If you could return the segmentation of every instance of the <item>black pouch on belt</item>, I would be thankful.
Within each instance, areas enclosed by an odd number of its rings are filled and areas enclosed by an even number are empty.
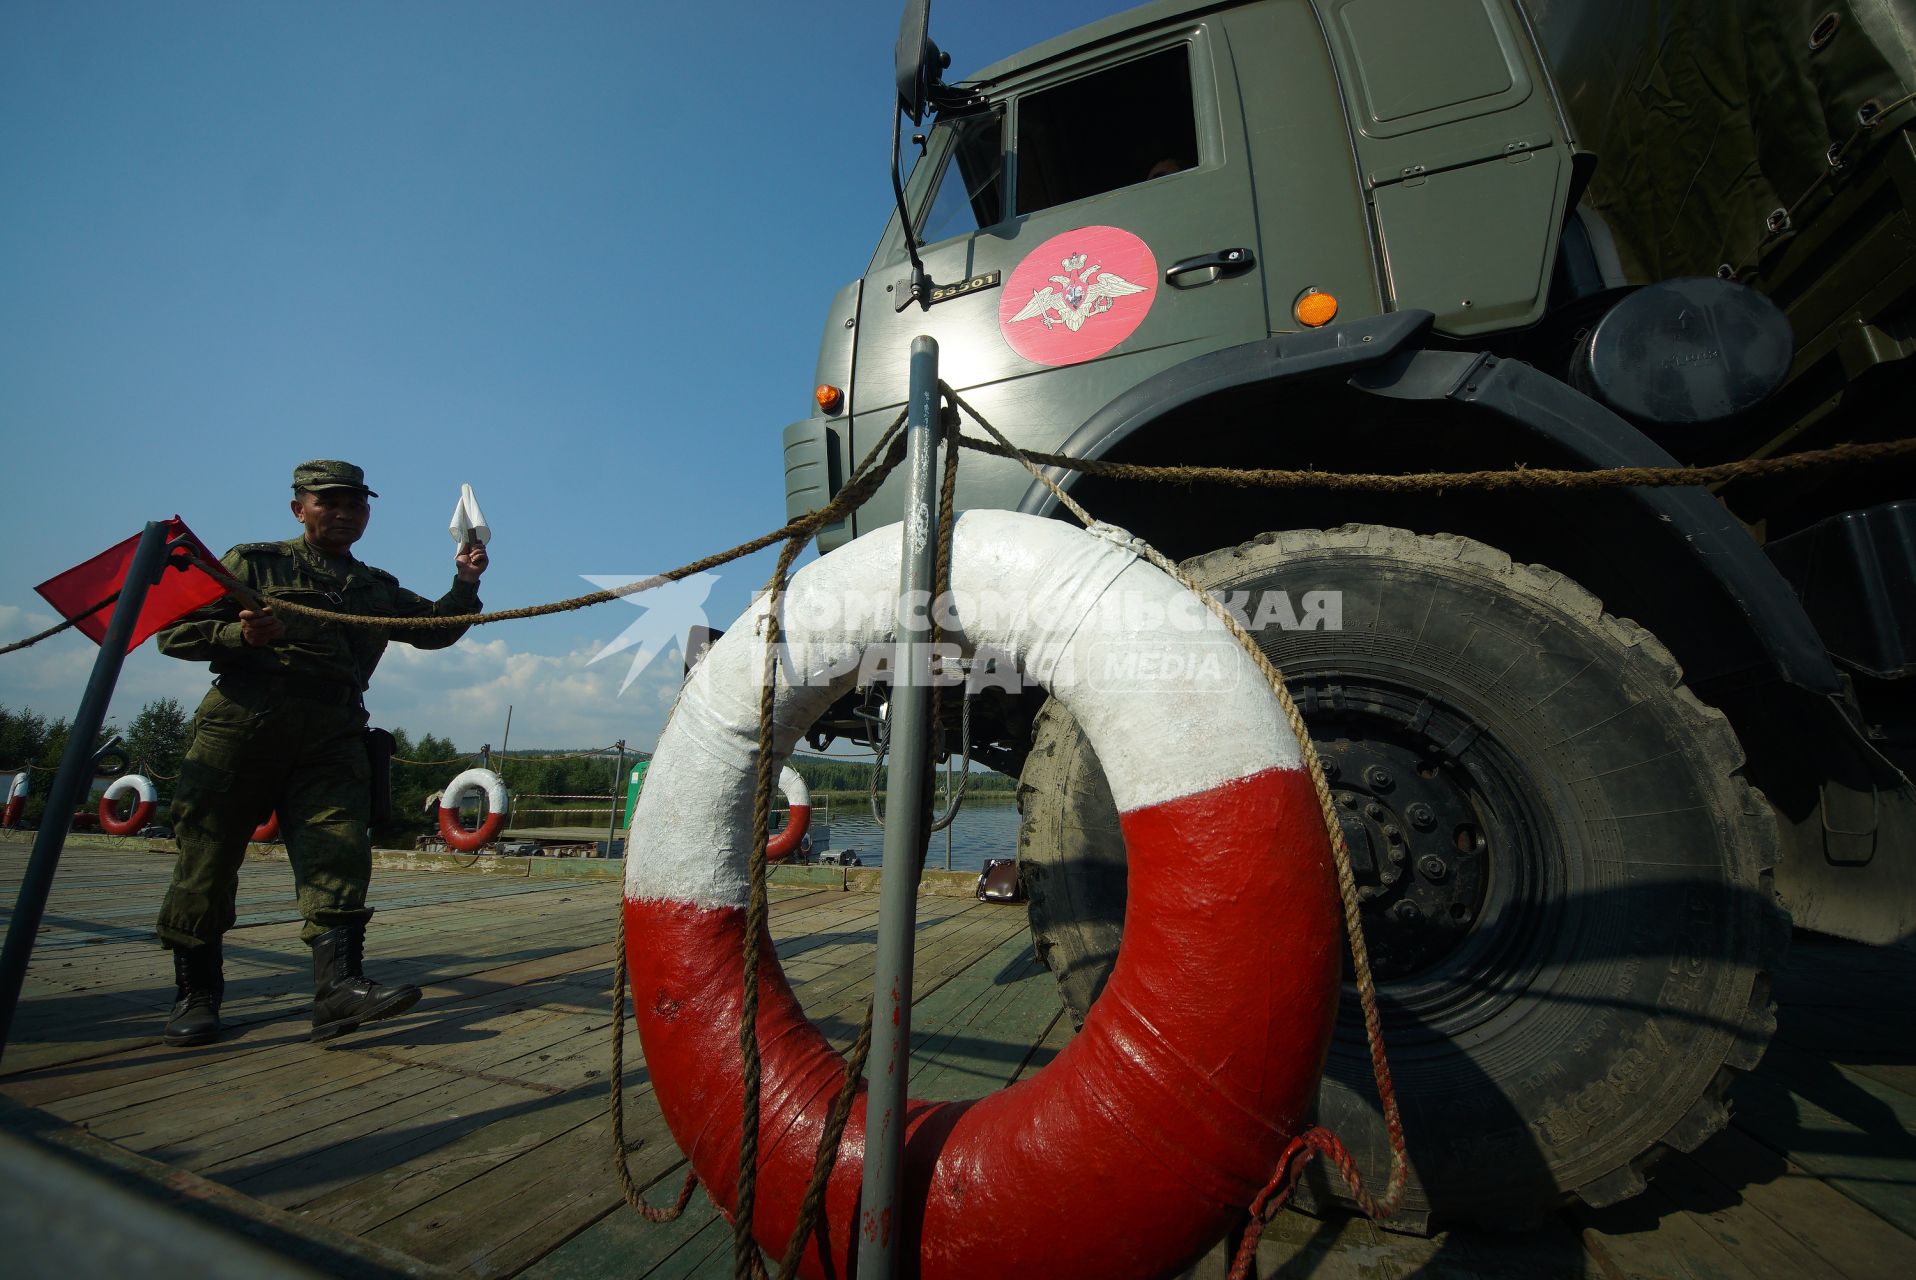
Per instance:
[[[389,731],[374,726],[363,729],[363,739],[371,769],[370,779],[371,797],[370,810],[372,823],[376,825],[388,822],[392,815],[392,781],[391,762],[395,752],[395,739]]]

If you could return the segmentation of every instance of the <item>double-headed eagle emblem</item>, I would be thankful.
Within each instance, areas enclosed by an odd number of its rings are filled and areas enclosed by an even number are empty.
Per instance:
[[[1061,322],[1072,332],[1078,332],[1089,318],[1111,310],[1115,298],[1144,291],[1146,286],[1133,283],[1096,265],[1086,268],[1087,255],[1079,253],[1061,260],[1065,273],[1048,277],[1051,284],[1034,291],[1030,300],[1012,319],[1012,323],[1038,318],[1048,330]]]

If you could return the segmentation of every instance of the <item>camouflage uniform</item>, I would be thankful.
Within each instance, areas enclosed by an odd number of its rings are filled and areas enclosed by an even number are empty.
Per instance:
[[[217,678],[198,710],[171,814],[180,853],[156,926],[162,941],[180,950],[215,941],[234,923],[237,875],[251,831],[277,811],[292,867],[306,942],[335,927],[364,921],[370,869],[370,764],[361,735],[367,720],[361,695],[391,638],[428,650],[451,646],[465,627],[410,630],[350,627],[282,614],[286,637],[267,647],[247,646],[242,636],[238,604],[228,596],[158,634],[160,652],[189,661],[209,661]],[[270,603],[285,600],[343,613],[394,618],[434,617],[479,611],[478,586],[458,581],[436,602],[406,590],[389,574],[351,558],[326,556],[300,537],[281,542],[242,544],[222,557],[226,568]]]

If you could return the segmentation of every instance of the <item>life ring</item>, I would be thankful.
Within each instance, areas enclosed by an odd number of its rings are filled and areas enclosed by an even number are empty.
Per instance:
[[[251,841],[257,843],[269,842],[278,838],[280,834],[280,824],[278,815],[276,811],[268,815],[267,820],[256,827],[250,837]]]
[[[0,827],[12,829],[19,826],[25,803],[29,793],[30,773],[28,769],[21,769],[12,776],[7,792],[4,808],[0,813]]]
[[[439,800],[438,825],[440,836],[452,848],[467,852],[479,849],[496,838],[504,826],[508,802],[508,792],[500,776],[494,770],[474,768],[461,772],[446,786]],[[465,831],[456,810],[465,796],[478,791],[487,805],[486,815],[475,831]]]
[[[782,859],[799,849],[809,826],[811,805],[808,786],[801,775],[789,765],[781,769],[778,785],[790,808],[786,825],[768,838],[767,858],[774,861]]]
[[[1173,1274],[1203,1255],[1255,1197],[1312,1109],[1339,998],[1340,914],[1328,843],[1299,747],[1253,664],[1200,603],[1121,544],[1037,516],[978,509],[956,521],[951,641],[967,653],[1008,657],[1064,703],[1095,745],[1120,811],[1128,858],[1128,925],[1110,981],[1076,1037],[1041,1071],[981,1100],[909,1103],[898,1255],[920,1277]],[[714,646],[686,682],[630,826],[623,912],[636,1017],[656,1098],[671,1131],[709,1193],[729,1215],[735,1203],[742,1093],[738,1033],[762,647],[762,600]],[[891,640],[901,537],[895,525],[858,539],[809,565],[790,585],[774,718],[779,756],[857,679],[863,652]],[[787,1245],[844,1063],[798,1005],[768,938],[760,939],[761,1095],[754,1237],[776,1256]],[[846,1275],[858,1223],[865,1107],[855,1102],[803,1269],[808,1276]]]
[[[99,803],[98,816],[101,829],[114,835],[131,835],[152,821],[157,809],[158,796],[154,784],[142,774],[126,774],[117,779],[107,787]],[[137,799],[128,817],[122,820],[115,816],[117,798],[130,793]]]

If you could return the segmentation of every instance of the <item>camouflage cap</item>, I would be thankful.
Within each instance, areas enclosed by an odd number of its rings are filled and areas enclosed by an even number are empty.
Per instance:
[[[343,488],[356,489],[371,497],[379,496],[365,485],[364,471],[358,466],[338,460],[312,460],[299,464],[293,471],[292,487],[295,491],[306,490],[314,491]]]

